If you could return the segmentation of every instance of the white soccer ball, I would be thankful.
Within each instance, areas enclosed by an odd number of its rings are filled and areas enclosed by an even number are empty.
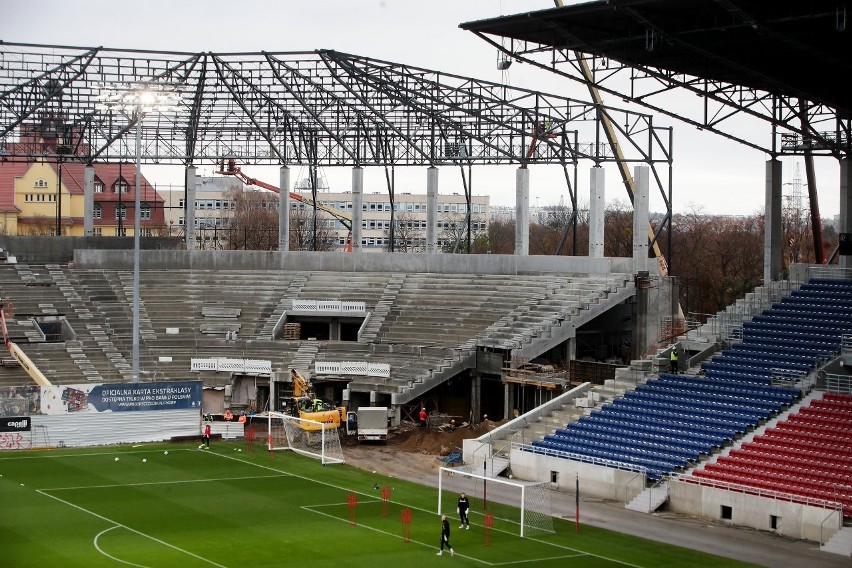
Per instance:
[[[168,455],[169,452],[166,450],[165,452],[164,450],[164,455]]]
[[[513,475],[511,474],[509,474],[508,477],[509,479],[513,479]]]
[[[203,444],[201,445],[199,445],[198,448],[201,449],[204,447]]]
[[[147,459],[145,458],[143,458],[142,462],[145,463],[147,463]]]
[[[116,462],[120,461],[119,460],[119,457],[115,457],[114,460]]]
[[[372,473],[375,474],[378,472],[375,470],[373,470]]]

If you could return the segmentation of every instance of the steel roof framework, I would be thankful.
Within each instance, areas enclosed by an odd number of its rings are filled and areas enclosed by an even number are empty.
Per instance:
[[[589,86],[580,68],[584,61],[593,71],[592,86],[625,102],[640,104],[645,109],[717,134],[774,156],[811,154],[843,158],[852,151],[852,124],[848,107],[834,108],[816,96],[808,98],[807,93],[828,93],[838,101],[846,101],[828,68],[846,69],[849,64],[836,49],[806,46],[793,36],[792,29],[803,29],[812,42],[822,41],[830,47],[847,40],[844,15],[834,7],[823,12],[802,4],[798,12],[774,5],[767,14],[734,9],[734,4],[698,1],[687,4],[657,0],[621,0],[617,2],[600,2],[466,23],[461,25],[514,60],[538,66]],[[756,139],[753,126],[756,120],[771,127],[771,135]],[[784,79],[792,73],[804,75],[796,84]],[[690,92],[696,97],[678,97],[675,105],[672,96]],[[783,48],[788,61],[771,50]],[[809,82],[820,85],[808,90]]]
[[[577,169],[580,161],[647,165],[670,220],[672,193],[672,128],[656,126],[652,115],[461,76],[327,50],[272,53],[185,53],[0,43],[0,158],[7,160],[124,161],[136,156],[137,111],[104,106],[103,93],[135,87],[179,91],[182,103],[172,112],[145,114],[141,129],[142,162],[187,165],[235,163],[323,166],[384,166],[391,200],[394,194],[392,167],[459,165],[469,206],[471,166],[556,164],[562,167],[575,221],[577,213]],[[606,143],[604,120],[615,126],[623,143],[620,156]]]
[[[146,116],[142,126],[143,160],[147,163],[214,164],[231,157],[243,162],[274,164],[313,164],[323,166],[486,164],[574,164],[585,159],[604,164],[615,159],[600,138],[598,121],[603,113],[622,128],[621,134],[628,140],[626,162],[671,165],[671,130],[654,126],[652,116],[543,93],[332,51],[236,54],[150,52],[0,43],[0,146],[6,159],[54,158],[109,161],[134,157],[135,114],[99,107],[99,95],[106,90],[125,85],[152,85],[181,91],[183,101],[177,112]],[[540,139],[534,155],[527,155],[537,125],[547,120],[559,135]],[[54,147],[25,136],[32,129],[57,138]]]

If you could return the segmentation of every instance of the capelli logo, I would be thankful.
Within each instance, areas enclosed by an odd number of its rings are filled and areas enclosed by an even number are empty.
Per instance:
[[[0,420],[0,432],[30,431],[31,426],[31,421],[29,417],[8,417]]]

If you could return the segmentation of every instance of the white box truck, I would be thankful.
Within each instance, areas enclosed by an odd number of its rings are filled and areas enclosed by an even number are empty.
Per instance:
[[[357,435],[359,442],[364,441],[386,441],[388,432],[388,407],[359,407],[357,410]]]

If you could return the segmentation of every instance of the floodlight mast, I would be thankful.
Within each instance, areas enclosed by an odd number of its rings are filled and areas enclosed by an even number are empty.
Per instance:
[[[102,104],[107,110],[117,109],[132,113],[132,120],[136,122],[135,145],[136,162],[134,231],[133,279],[132,334],[132,383],[138,383],[140,376],[140,259],[141,237],[141,154],[142,124],[146,113],[155,112],[164,112],[176,109],[180,103],[180,93],[172,88],[159,85],[123,85],[114,89],[107,89],[100,96]]]

